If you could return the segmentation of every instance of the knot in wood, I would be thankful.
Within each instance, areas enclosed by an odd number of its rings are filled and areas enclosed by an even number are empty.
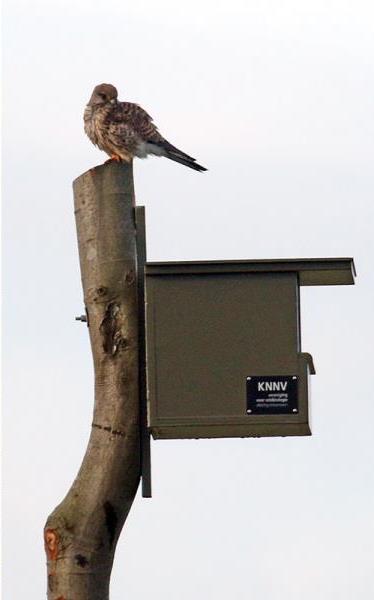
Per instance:
[[[125,276],[125,282],[127,285],[131,285],[134,284],[135,280],[136,279],[134,269],[133,271],[132,269],[128,271]]]
[[[120,307],[118,303],[114,302],[110,302],[107,306],[104,316],[100,326],[100,332],[103,338],[103,351],[113,357],[117,354],[118,351],[126,349],[128,345],[128,341],[122,331],[122,325],[120,316]]]

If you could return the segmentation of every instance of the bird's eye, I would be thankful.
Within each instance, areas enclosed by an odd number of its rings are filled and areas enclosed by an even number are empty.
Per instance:
[[[104,100],[106,100],[106,94],[104,93],[99,93],[98,95]]]

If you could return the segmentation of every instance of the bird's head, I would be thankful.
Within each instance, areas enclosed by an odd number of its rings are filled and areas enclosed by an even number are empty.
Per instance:
[[[94,106],[103,105],[107,103],[116,104],[118,95],[117,89],[113,85],[103,83],[105,84],[100,84],[95,87],[87,106]]]

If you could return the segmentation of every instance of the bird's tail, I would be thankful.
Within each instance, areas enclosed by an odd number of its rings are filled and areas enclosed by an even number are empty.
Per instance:
[[[208,170],[206,168],[198,164],[195,159],[177,148],[168,142],[168,141],[164,139],[156,142],[154,141],[148,141],[148,147],[152,152],[151,148],[157,148],[157,152],[153,152],[163,156],[188,167],[195,170],[202,172]]]
[[[175,153],[167,152],[169,153],[165,153],[165,157],[166,157],[171,160],[177,162],[190,168],[200,172],[207,171],[207,168],[204,167],[198,164],[195,160],[195,159],[190,158],[186,158],[182,155],[180,155]]]

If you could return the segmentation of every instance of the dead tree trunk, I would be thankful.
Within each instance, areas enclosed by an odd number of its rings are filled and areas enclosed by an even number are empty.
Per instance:
[[[140,473],[139,413],[138,386],[138,321],[137,298],[136,239],[132,166],[111,162],[86,172],[74,182],[75,209],[81,272],[95,372],[95,401],[92,429],[86,453],[78,475],[66,497],[48,518],[44,532],[48,571],[48,600],[107,600],[109,596],[109,582],[116,543],[137,491]]]

